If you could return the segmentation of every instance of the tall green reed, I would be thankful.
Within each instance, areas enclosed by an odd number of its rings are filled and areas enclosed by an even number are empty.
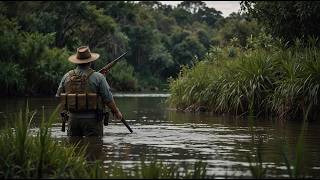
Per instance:
[[[54,141],[50,135],[50,125],[55,119],[58,106],[48,120],[43,114],[39,130],[35,133],[30,131],[30,124],[34,119],[36,112],[30,112],[27,104],[27,106],[24,114],[20,111],[14,120],[13,127],[8,125],[5,129],[1,129],[0,136],[0,177],[3,178],[81,178],[104,177],[104,171],[100,169],[98,173],[94,173],[91,166],[86,163],[84,150],[76,151],[76,147]]]
[[[310,104],[311,108],[307,118],[313,120],[320,116],[319,110],[320,86],[320,51],[315,44],[316,40],[307,47],[301,47],[298,42],[296,46],[283,48],[275,47],[266,49],[260,48],[240,51],[236,57],[230,57],[217,54],[209,54],[204,60],[199,62],[192,68],[183,68],[178,78],[170,81],[170,91],[172,94],[168,100],[170,106],[184,110],[186,109],[195,111],[200,106],[204,106],[210,111],[220,113],[230,113],[238,115],[244,114],[248,115],[249,103],[250,96],[254,104],[252,111],[256,115],[272,116],[276,115],[280,119],[302,119],[304,113]]]

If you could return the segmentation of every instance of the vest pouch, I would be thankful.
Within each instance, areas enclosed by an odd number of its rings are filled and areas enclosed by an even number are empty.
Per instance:
[[[61,93],[59,98],[60,100],[61,108],[66,108],[67,107],[67,103],[66,105],[67,100],[66,97],[67,99],[66,93]]]
[[[96,110],[97,108],[98,97],[96,93],[88,93],[87,96],[87,100],[88,110]]]
[[[67,107],[69,111],[76,111],[77,109],[77,99],[76,94],[67,94]]]
[[[77,94],[78,109],[78,111],[85,111],[87,110],[86,95],[87,94]]]

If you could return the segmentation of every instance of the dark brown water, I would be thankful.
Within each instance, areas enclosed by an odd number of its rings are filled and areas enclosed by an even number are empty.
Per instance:
[[[207,171],[211,175],[222,178],[227,177],[237,178],[251,176],[247,156],[255,154],[252,150],[251,135],[248,126],[248,120],[219,116],[214,116],[206,114],[197,114],[176,112],[168,109],[164,103],[167,95],[163,94],[115,94],[115,100],[134,132],[131,134],[121,122],[112,120],[108,126],[104,127],[104,137],[101,139],[83,139],[84,144],[89,143],[88,152],[91,158],[103,160],[106,168],[113,162],[119,162],[126,167],[131,167],[137,163],[139,163],[141,158],[145,158],[147,162],[154,157],[168,163],[174,163],[184,166],[191,165],[195,162],[201,160],[208,163]],[[295,149],[301,129],[301,122],[293,122],[281,123],[268,120],[259,119],[255,120],[254,127],[255,132],[262,137],[263,141],[261,149],[263,164],[268,167],[267,176],[272,177],[278,176],[287,177],[286,169],[279,146],[281,144],[287,147],[285,151],[292,163],[295,155]],[[313,178],[320,178],[320,123],[316,122],[307,124],[307,128],[304,138],[304,160],[308,174]],[[10,116],[25,107],[26,98],[1,98],[0,116],[1,122],[10,121]],[[57,105],[57,101],[53,98],[30,98],[28,101],[31,110],[36,110],[40,115],[43,105],[47,115],[49,115]],[[61,132],[61,123],[55,123],[52,129],[52,135],[59,140],[65,141],[69,141],[66,132]],[[279,141],[283,139],[286,141]]]

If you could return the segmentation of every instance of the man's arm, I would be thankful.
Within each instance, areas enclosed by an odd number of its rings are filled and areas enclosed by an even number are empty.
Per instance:
[[[112,113],[113,113],[114,117],[116,117],[116,119],[121,120],[123,116],[122,115],[122,114],[118,108],[117,107],[114,100],[112,99],[113,100],[108,103],[105,104],[110,108]]]
[[[101,80],[99,88],[99,93],[101,96],[105,105],[109,107],[111,110],[111,111],[116,118],[117,119],[121,120],[122,118],[122,114],[118,108],[117,107],[112,94],[110,90],[110,87],[105,78],[102,74],[99,73],[100,78]]]

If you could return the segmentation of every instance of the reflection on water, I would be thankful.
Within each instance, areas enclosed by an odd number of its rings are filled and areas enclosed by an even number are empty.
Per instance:
[[[206,114],[194,114],[171,111],[167,110],[164,102],[166,98],[159,95],[153,95],[149,98],[146,94],[133,96],[126,95],[117,95],[115,98],[118,105],[134,132],[131,134],[121,122],[112,120],[108,126],[104,127],[104,134],[103,138],[86,138],[79,141],[83,145],[88,145],[87,155],[89,160],[99,159],[103,161],[106,168],[113,162],[120,162],[123,166],[131,167],[140,161],[143,156],[147,161],[155,157],[169,163],[178,163],[182,166],[188,165],[200,160],[208,163],[208,173],[221,177],[229,176],[234,177],[240,177],[250,176],[248,169],[247,155],[252,154],[251,149],[251,137],[248,128],[248,124],[246,120],[220,116],[214,116]],[[285,126],[282,124],[268,120],[260,120],[255,122],[255,131],[263,137],[264,144],[262,147],[262,152],[264,163],[271,169],[267,172],[269,177],[281,174],[286,175],[286,169],[278,147],[278,140],[281,136],[285,138],[289,146],[288,154],[291,159],[294,157],[294,150],[300,131],[300,122],[287,122]],[[320,138],[318,134],[318,130],[320,126],[318,122],[313,122],[308,124],[308,128],[305,135],[305,151],[304,157],[311,172],[312,177],[319,177],[320,167]],[[55,108],[57,101],[51,98],[33,98],[28,101],[32,109],[36,109],[40,110],[43,104],[48,115]],[[23,106],[25,99],[17,98],[15,99],[3,99],[0,111],[7,115],[16,111]],[[78,143],[78,139],[70,139],[66,136],[66,132],[61,132],[61,124],[57,123],[53,125],[52,134],[57,139],[74,143]],[[9,119],[5,117],[0,115],[3,121]]]

